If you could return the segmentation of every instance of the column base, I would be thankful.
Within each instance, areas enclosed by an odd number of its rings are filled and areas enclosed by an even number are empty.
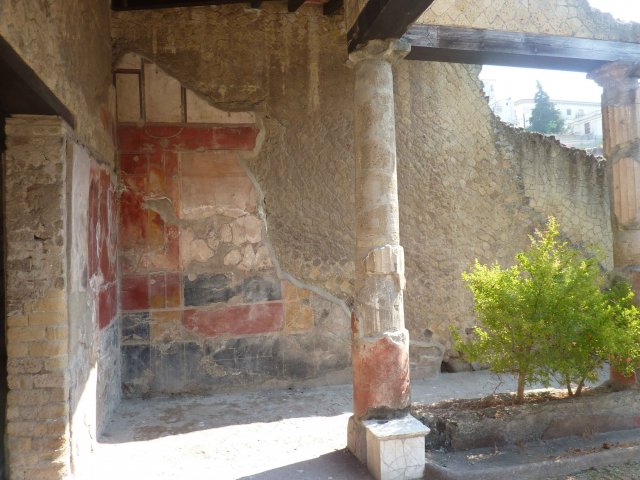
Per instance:
[[[367,460],[366,435],[366,431],[362,421],[358,420],[355,416],[351,416],[348,421],[347,442],[347,446],[349,450],[362,464],[367,465]]]
[[[369,471],[376,480],[405,480],[420,479],[424,478],[425,458],[425,437],[431,430],[410,415],[401,418],[388,420],[367,420],[362,422],[353,417],[349,418],[348,433],[348,448],[358,459],[361,463],[366,464]]]
[[[359,419],[372,418],[390,418],[403,416],[408,412],[410,405],[409,360],[409,332],[405,329],[394,332],[386,332],[376,337],[359,337],[353,339],[352,348],[352,369],[354,392],[354,415]]]

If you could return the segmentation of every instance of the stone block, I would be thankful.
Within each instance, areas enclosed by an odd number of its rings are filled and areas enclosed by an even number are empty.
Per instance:
[[[238,124],[255,123],[256,120],[254,112],[226,112],[211,105],[192,91],[186,90],[187,114],[187,123],[213,123]]]
[[[161,70],[154,64],[144,64],[145,106],[146,122],[180,123],[183,119],[182,90],[181,84],[175,79],[171,77]]]
[[[261,233],[261,222],[257,217],[248,215],[235,219],[230,225],[232,230],[232,243],[238,246],[246,242],[252,243],[256,243],[260,242],[262,237]]]
[[[185,310],[183,319],[183,323],[186,328],[201,335],[214,337],[220,335],[229,334],[244,335],[282,331],[284,315],[282,302],[247,305],[241,305],[209,310]]]
[[[35,342],[30,344],[29,349],[29,354],[34,357],[49,357],[61,355],[66,354],[68,345],[66,341],[43,341],[41,342]]]
[[[122,383],[125,388],[133,388],[135,391],[135,385],[140,383],[141,378],[149,373],[150,365],[150,345],[122,345],[121,351],[122,357]]]
[[[354,409],[354,414],[360,418],[365,418],[369,412],[381,411],[396,411],[408,408],[410,403],[409,366],[409,333],[405,330],[400,332],[387,333],[378,337],[366,338],[356,337],[352,345],[353,357]]]
[[[310,305],[300,302],[289,302],[284,304],[285,312],[285,331],[290,332],[297,332],[310,330],[313,326],[313,312]]]
[[[151,274],[149,278],[149,296],[150,308],[154,309],[161,308],[165,308],[166,304],[166,277],[164,273],[159,273],[157,274]]]
[[[184,281],[184,298],[185,306],[198,306],[228,301],[233,296],[229,287],[231,283],[231,275],[223,273],[200,274],[192,280],[187,277]]]
[[[151,386],[154,392],[171,393],[180,393],[185,391],[185,385],[187,380],[186,371],[186,367],[189,362],[185,357],[185,345],[179,341],[167,344],[156,344],[151,346],[151,368],[153,375],[153,379]]]
[[[132,344],[149,343],[150,333],[150,321],[148,312],[140,312],[136,313],[124,313],[122,316],[122,335],[121,339],[123,345],[128,344]]]
[[[140,83],[140,75],[137,73],[116,73],[116,94],[117,118],[119,122],[137,122],[141,120],[141,106]]]
[[[197,275],[193,280],[186,278],[184,282],[184,298],[185,306],[202,306],[211,304],[228,302],[232,299],[241,303],[254,303],[274,301],[282,298],[279,280],[269,275],[257,275],[246,278],[234,284],[230,273],[213,273]]]
[[[184,340],[185,335],[183,326],[182,325],[182,313],[181,309],[176,311],[151,312],[150,329],[150,343],[166,343]]]
[[[149,277],[146,275],[124,275],[121,281],[121,305],[123,310],[140,310],[149,308]]]
[[[370,420],[363,422],[366,432],[367,466],[372,475],[378,480],[403,480],[420,479],[424,477],[425,457],[425,436],[430,432],[428,428],[412,416],[408,415],[400,419],[384,420]]]
[[[257,195],[249,177],[232,176],[222,177],[196,177],[183,174],[181,178],[181,189],[182,193],[180,211],[180,217],[184,219],[202,219],[217,214],[233,217],[239,217],[256,211]]]
[[[7,330],[7,343],[26,342],[41,340],[44,340],[46,332],[44,327],[38,326],[32,326],[28,327],[9,327]]]

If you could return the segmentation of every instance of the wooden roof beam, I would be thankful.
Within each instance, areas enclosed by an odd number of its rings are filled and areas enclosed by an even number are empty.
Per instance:
[[[302,5],[305,1],[306,0],[288,0],[288,11],[292,13],[297,11]]]
[[[434,0],[369,0],[359,15],[355,23],[348,32],[348,49],[350,53],[359,46],[370,40],[379,39],[397,39],[403,36],[411,24],[415,22],[422,13],[432,4]]]
[[[254,4],[262,3],[254,0],[112,0],[111,4],[111,8],[116,11],[133,10],[157,9],[170,8],[217,5],[248,3],[255,9]]]
[[[459,27],[428,25],[412,25],[402,39],[411,44],[411,51],[406,58],[410,60],[417,60],[486,65],[496,65],[561,70],[583,72],[589,72],[608,62],[617,61],[636,63],[640,60],[640,44],[632,43],[546,35]]]

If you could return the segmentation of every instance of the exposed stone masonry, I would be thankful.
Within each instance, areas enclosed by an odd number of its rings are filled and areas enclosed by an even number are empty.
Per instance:
[[[66,294],[66,274],[67,270],[65,249],[66,129],[60,119],[43,117],[15,117],[6,120],[6,178],[11,180],[7,182],[4,195],[7,200],[5,214],[7,239],[6,252],[8,383],[6,446],[8,450],[8,472],[12,480],[64,479],[70,472],[69,417],[68,324]]]
[[[515,253],[527,245],[527,235],[551,214],[557,215],[574,243],[602,245],[605,253],[611,243],[609,213],[595,202],[605,197],[599,162],[583,153],[564,148],[553,140],[501,127],[494,121],[477,76],[479,68],[461,65],[403,61],[394,67],[400,230],[405,256],[406,288],[404,292],[405,323],[411,334],[412,376],[435,375],[450,348],[449,326],[454,325],[463,330],[473,322],[472,300],[459,275],[474,261],[510,263]],[[266,4],[260,14],[235,7],[190,9],[190,15],[164,11],[115,13],[113,18],[116,52],[137,51],[154,60],[187,86],[220,108],[253,109],[260,120],[265,136],[257,155],[246,160],[264,195],[270,242],[283,272],[350,303],[353,295],[355,267],[351,257],[355,248],[354,163],[344,159],[353,158],[352,73],[346,66],[347,57],[340,19],[322,16],[320,10],[306,5],[294,18],[275,5]],[[218,51],[214,62],[194,46],[202,36],[230,48]],[[232,70],[218,68],[220,64],[237,63],[237,57],[246,60]],[[548,171],[548,184],[538,183],[537,172]],[[189,67],[188,58],[200,58],[197,72]],[[257,34],[248,39],[239,32],[251,27]],[[307,67],[317,70],[318,76],[309,76]],[[179,44],[170,42],[171,37],[185,40]],[[143,30],[134,27],[141,22],[149,27]],[[553,201],[543,200],[551,192]],[[243,45],[242,53],[232,46]]]
[[[592,9],[587,0],[565,0],[561,2],[550,0],[523,1],[519,0],[488,0],[473,2],[462,2],[458,0],[435,0],[419,19],[417,23],[444,25],[524,32],[618,41],[635,42],[640,34],[640,25],[635,23],[625,23],[616,21],[612,15]]]
[[[347,315],[315,293],[292,283],[277,270],[266,227],[259,208],[260,195],[241,158],[254,154],[260,131],[251,112],[226,113],[207,104],[154,65],[133,54],[121,59],[117,70],[120,166],[123,189],[120,198],[120,253],[122,324],[123,387],[126,394],[202,392],[259,385],[289,384],[292,380],[326,382],[329,377],[347,379],[349,356]],[[144,81],[127,82],[129,76],[143,77]],[[151,114],[156,123],[142,124]],[[141,84],[145,89],[143,97],[139,89]]]

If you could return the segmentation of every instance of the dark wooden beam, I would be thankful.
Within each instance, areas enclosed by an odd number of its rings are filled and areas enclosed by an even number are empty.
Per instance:
[[[71,127],[75,127],[75,118],[69,110],[44,83],[32,69],[22,59],[6,40],[0,36],[0,116],[14,114],[57,115],[65,120]]]
[[[306,0],[288,0],[288,11],[292,13],[297,11],[302,5],[305,1]]]
[[[339,12],[343,5],[343,0],[329,0],[328,2],[323,5],[323,11],[324,15],[333,15]]]
[[[432,4],[434,0],[369,0],[359,15],[355,23],[348,32],[348,49],[350,53],[360,45],[374,39],[396,39],[403,36],[411,24],[415,22],[422,13]]]
[[[431,25],[412,25],[404,36],[404,40],[411,44],[411,51],[407,59],[416,60],[487,65],[495,65],[562,70],[582,72],[589,72],[606,63],[616,61],[640,62],[640,44],[632,43],[514,32]]]
[[[230,4],[249,3],[250,0],[112,0],[111,6],[113,10],[119,11],[128,10],[160,9],[165,8],[192,7],[197,6],[223,5]]]

